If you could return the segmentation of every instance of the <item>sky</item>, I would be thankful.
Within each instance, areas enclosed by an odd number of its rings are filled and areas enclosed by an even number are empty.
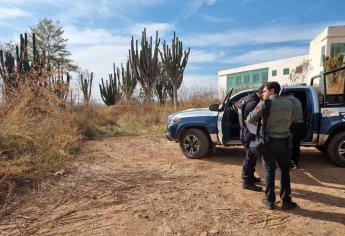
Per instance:
[[[72,59],[83,69],[95,72],[94,87],[96,101],[99,97],[98,84],[101,78],[108,79],[108,74],[112,72],[113,61],[118,66],[127,60],[131,37],[140,40],[141,32],[145,26],[149,35],[154,36],[157,29],[161,40],[165,40],[170,44],[174,31],[182,41],[185,48],[191,47],[191,52],[184,76],[183,89],[188,90],[199,89],[216,90],[218,83],[217,72],[221,70],[245,65],[307,54],[310,40],[329,25],[345,25],[345,18],[344,14],[345,0],[292,0],[286,1],[264,0],[125,0],[0,0],[0,42],[18,41],[19,34],[29,30],[29,27],[35,26],[41,18],[47,18],[60,21],[65,31],[64,35],[68,40],[68,48],[72,54]]]

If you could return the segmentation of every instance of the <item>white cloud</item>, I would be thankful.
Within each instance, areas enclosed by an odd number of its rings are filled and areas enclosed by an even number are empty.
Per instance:
[[[220,53],[214,52],[210,52],[199,50],[191,50],[188,62],[191,63],[206,63],[213,62],[218,59],[222,57],[224,54],[225,53],[219,52]]]
[[[144,28],[146,28],[147,37],[148,36],[152,36],[154,39],[157,30],[159,33],[159,37],[163,38],[166,34],[167,33],[172,31],[176,28],[175,27],[173,24],[167,23],[162,23],[156,22],[158,23],[146,23],[148,24],[143,23],[137,24],[131,27],[130,26],[129,32],[131,35],[140,36],[141,38],[141,34]]]
[[[204,75],[192,74],[186,73],[184,76],[183,82],[181,86],[186,88],[190,90],[191,89],[196,88],[194,89],[202,88],[210,90],[216,90],[218,86],[218,79],[217,74],[211,75]]]
[[[3,20],[8,18],[12,18],[28,16],[30,15],[30,13],[22,10],[23,9],[17,8],[13,8],[0,7],[0,20]]]
[[[94,72],[93,91],[92,97],[97,101],[101,101],[99,89],[99,85],[101,82],[101,77],[105,80],[109,79],[108,75],[113,72],[113,62],[117,67],[121,67],[121,63],[125,64],[127,59],[128,51],[129,47],[119,45],[111,44],[102,45],[97,45],[81,47],[76,48],[71,50],[72,54],[72,59],[83,69],[88,69],[92,72]]]
[[[130,41],[130,37],[126,36],[116,35],[112,34],[111,32],[101,28],[89,28],[81,29],[74,26],[66,26],[65,29],[65,36],[68,40],[69,38],[68,44],[71,45],[97,45],[108,44],[125,45],[129,45]]]
[[[266,26],[259,28],[235,29],[219,33],[209,33],[205,32],[198,34],[190,35],[184,38],[188,45],[197,46],[218,46],[231,46],[249,44],[256,44],[275,43],[293,41],[305,40],[309,40],[316,36],[326,25],[300,25],[298,26],[294,25],[276,25],[272,26]]]
[[[205,5],[211,6],[209,5],[213,5],[219,0],[191,0],[188,4],[183,14],[185,19],[192,15],[193,14],[197,13],[201,7],[202,8]]]
[[[204,14],[199,16],[202,16],[200,17],[207,21],[217,23],[221,23],[232,22],[235,20],[231,18],[224,18],[210,15],[206,14]]]
[[[93,94],[92,96],[96,101],[101,102],[100,92],[98,87],[101,81],[101,78],[108,79],[108,75],[113,72],[113,63],[115,63],[117,67],[121,67],[121,63],[125,64],[127,60],[128,50],[130,47],[130,36],[124,36],[125,32],[121,32],[124,34],[116,34],[101,28],[79,28],[69,25],[65,27],[65,36],[70,40],[68,41],[69,49],[72,54],[71,59],[79,66],[83,69],[89,69],[90,72],[94,72],[93,90]]]
[[[304,47],[281,47],[277,48],[270,48],[266,49],[249,51],[249,52],[242,54],[238,56],[231,56],[231,58],[224,61],[225,63],[234,64],[253,64],[268,61],[282,59],[290,57],[303,55],[308,53],[308,48]]]

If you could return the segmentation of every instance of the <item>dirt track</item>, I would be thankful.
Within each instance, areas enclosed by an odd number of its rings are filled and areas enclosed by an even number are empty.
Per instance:
[[[189,160],[182,155],[177,144],[158,138],[134,137],[118,137],[88,142],[86,154],[80,157],[75,170],[45,182],[24,201],[18,201],[9,206],[16,210],[0,220],[0,235],[7,235],[278,235],[345,235],[345,172],[343,168],[336,167],[324,156],[312,148],[303,149],[301,164],[301,169],[291,171],[293,198],[301,208],[285,212],[279,210],[269,211],[262,207],[261,200],[264,194],[242,190],[240,175],[243,156],[243,148],[239,147],[228,149],[219,149],[215,155],[201,160]],[[261,165],[259,161],[257,167],[259,175],[263,176]]]

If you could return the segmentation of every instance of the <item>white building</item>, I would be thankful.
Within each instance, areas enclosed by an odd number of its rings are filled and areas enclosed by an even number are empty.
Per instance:
[[[218,71],[219,95],[221,98],[231,87],[236,91],[249,88],[258,87],[264,82],[271,81],[276,81],[282,84],[291,84],[290,75],[301,71],[301,67],[298,67],[305,61],[309,61],[310,66],[307,76],[306,74],[307,79],[303,82],[309,83],[309,79],[313,76],[319,74],[323,70],[322,59],[325,56],[333,57],[341,52],[345,57],[345,26],[330,26],[326,28],[310,42],[309,54],[295,57],[245,66]]]

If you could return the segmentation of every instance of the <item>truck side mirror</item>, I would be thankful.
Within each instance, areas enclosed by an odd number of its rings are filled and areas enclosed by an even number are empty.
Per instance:
[[[218,111],[219,109],[219,104],[212,104],[209,106],[209,110],[212,111]]]

